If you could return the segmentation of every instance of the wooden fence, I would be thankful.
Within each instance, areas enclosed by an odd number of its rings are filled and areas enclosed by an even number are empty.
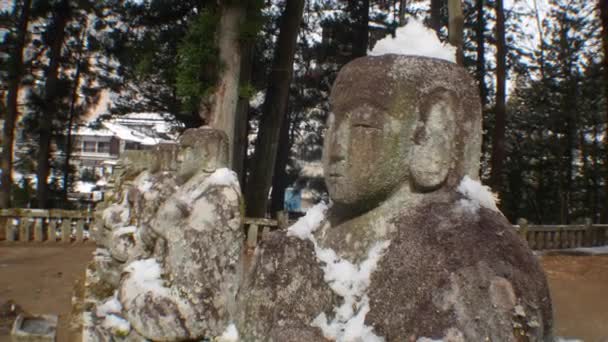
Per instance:
[[[247,242],[246,244],[248,249],[254,249],[260,240],[264,239],[264,235],[269,233],[271,231],[278,229],[285,229],[293,222],[289,222],[287,214],[283,212],[277,212],[277,220],[256,218],[244,218],[244,225],[247,232]]]
[[[87,211],[58,210],[56,209],[47,210],[37,209],[0,209],[0,241],[2,237],[9,242],[46,242],[72,242],[70,241],[82,242],[89,239],[89,230],[92,220],[92,213]]]
[[[520,219],[515,227],[518,231],[520,235],[528,244],[530,248],[534,250],[557,249],[562,249],[584,247],[591,247],[608,245],[608,225],[604,224],[592,224],[590,219],[583,224],[575,225],[529,225],[525,219]]]
[[[0,240],[5,240],[9,242],[45,242],[69,242],[73,241],[82,242],[89,239],[89,229],[92,225],[92,212],[84,211],[28,209],[0,209]],[[530,248],[536,250],[590,247],[608,245],[608,224],[593,224],[588,219],[584,224],[574,225],[529,225],[525,219],[520,219],[514,227],[518,233],[528,244]],[[244,218],[244,224],[247,234],[247,245],[248,249],[254,249],[265,234],[277,229],[285,229],[292,223],[284,212],[279,212],[276,219]]]

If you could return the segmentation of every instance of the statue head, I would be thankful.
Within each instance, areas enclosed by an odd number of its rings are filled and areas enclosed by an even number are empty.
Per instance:
[[[325,177],[330,196],[335,203],[349,207],[370,208],[376,206],[398,190],[422,193],[456,187],[465,174],[477,180],[481,148],[481,107],[475,83],[463,68],[455,64],[436,59],[410,56],[385,55],[377,57],[365,57],[352,61],[341,70],[334,84],[330,100],[332,112],[329,117],[323,157]]]
[[[177,155],[178,165],[178,181],[185,182],[197,172],[200,171],[212,172],[219,168],[228,166],[228,136],[222,131],[206,127],[202,127],[195,129],[190,129],[185,131],[180,138],[179,143],[179,150]]]

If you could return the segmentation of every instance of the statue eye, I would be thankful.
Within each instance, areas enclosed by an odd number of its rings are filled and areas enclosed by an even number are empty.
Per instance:
[[[353,123],[352,126],[354,128],[371,129],[375,130],[379,130],[379,128],[372,125],[368,123]]]

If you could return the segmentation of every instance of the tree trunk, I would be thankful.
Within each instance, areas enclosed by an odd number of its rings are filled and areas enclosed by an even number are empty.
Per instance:
[[[293,65],[297,39],[304,6],[304,0],[287,0],[285,10],[281,18],[280,30],[273,63],[263,108],[263,114],[260,120],[259,128],[251,174],[247,186],[246,199],[247,215],[254,217],[264,217],[267,209],[267,202],[269,190],[271,185],[278,147],[280,130],[285,114],[293,70]]]
[[[495,192],[501,190],[501,178],[505,154],[504,142],[505,138],[506,112],[506,55],[505,32],[505,22],[503,4],[503,0],[496,0],[496,27],[497,47],[496,66],[497,64],[496,75],[496,96],[495,119],[495,124],[492,145],[492,154],[491,163],[492,167],[491,174],[491,184]]]
[[[539,34],[540,54],[540,64],[541,80],[545,81],[545,45],[543,27],[540,17],[540,15],[538,7],[537,0],[534,0],[534,4],[533,2],[535,13],[535,17],[537,28]]]
[[[50,172],[50,146],[52,135],[52,120],[57,115],[58,79],[58,74],[61,56],[65,35],[65,30],[70,14],[69,1],[65,0],[54,10],[52,22],[50,29],[51,35],[49,63],[45,73],[44,100],[42,112],[39,116],[39,143],[37,173],[37,199],[39,208],[47,208],[49,195],[48,179]]]
[[[239,92],[241,65],[240,29],[246,16],[246,10],[245,6],[232,2],[227,2],[221,5],[221,17],[218,30],[218,38],[219,54],[221,65],[220,74],[216,89],[212,97],[212,102],[209,117],[209,122],[211,127],[224,131],[227,135],[229,139],[229,157],[230,167],[233,168],[233,159],[235,155],[235,142],[236,138],[235,129],[237,106],[239,98]]]
[[[67,132],[66,136],[65,157],[63,171],[63,198],[66,203],[68,199],[69,185],[70,163],[72,148],[72,132],[75,116],[75,108],[78,97],[78,90],[80,82],[81,63],[82,39],[79,48],[76,69],[73,89],[72,90],[71,99],[68,122]]]
[[[606,119],[608,123],[608,1],[604,0],[599,0],[599,5],[601,21],[603,42],[604,56],[603,60],[604,78],[604,103],[606,115]],[[608,166],[605,170],[605,191],[608,195]],[[604,208],[604,222],[608,222],[608,204],[606,204]],[[604,142],[608,151],[608,139],[604,137]],[[607,126],[605,134],[608,134],[608,128]]]
[[[399,5],[399,26],[404,26],[405,24],[405,18],[406,10],[408,2],[407,0],[400,0]]]
[[[234,152],[232,162],[232,168],[237,174],[241,185],[244,189],[246,180],[245,164],[247,155],[248,141],[248,125],[249,103],[249,98],[245,97],[239,97],[235,117],[235,129]],[[243,48],[241,69],[240,86],[246,86],[250,84],[253,62],[253,50],[252,43],[246,43],[247,46]]]
[[[440,36],[441,24],[441,10],[442,4],[444,0],[431,0],[430,3],[430,24],[431,28],[435,31],[438,37]],[[450,1],[452,0],[447,0]]]
[[[2,147],[2,156],[0,162],[2,172],[0,180],[0,208],[9,208],[12,186],[12,171],[14,136],[15,124],[18,117],[18,98],[23,70],[23,54],[27,32],[31,0],[25,0],[22,7],[17,29],[17,37],[14,48],[11,49],[9,74],[8,81],[8,87],[4,120]],[[17,1],[15,5],[14,13],[17,14]]]
[[[476,5],[477,17],[477,21],[475,29],[476,35],[477,54],[476,67],[476,74],[479,87],[479,92],[483,109],[487,104],[487,86],[485,80],[486,71],[485,58],[485,32],[486,28],[484,8],[485,0],[477,0]]]
[[[280,132],[279,144],[272,185],[271,204],[271,213],[275,213],[284,209],[285,190],[289,184],[288,183],[286,169],[289,159],[289,154],[291,147],[291,142],[289,136],[290,124],[289,115],[283,122]]]
[[[370,5],[369,0],[357,0],[352,3],[354,7],[353,11],[355,23],[353,45],[353,59],[367,55],[367,53],[369,42],[369,9]]]
[[[449,43],[457,48],[456,57],[456,61],[460,66],[464,65],[463,45],[464,25],[464,19],[461,0],[448,0],[448,12],[449,18],[448,35],[448,39]]]

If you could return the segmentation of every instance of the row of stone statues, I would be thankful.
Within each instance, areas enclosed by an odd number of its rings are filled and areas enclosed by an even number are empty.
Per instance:
[[[83,337],[88,341],[335,341],[549,341],[552,337],[552,312],[546,280],[537,260],[495,206],[488,191],[478,183],[481,136],[481,108],[474,83],[463,68],[448,62],[422,57],[389,55],[357,59],[343,68],[334,84],[323,159],[326,182],[332,204],[317,206],[286,232],[276,231],[268,235],[252,256],[245,252],[242,197],[236,176],[226,168],[227,140],[223,133],[207,128],[186,131],[173,151],[173,162],[162,162],[163,153],[127,157],[113,194],[98,211],[95,237],[99,247],[87,273]]]

